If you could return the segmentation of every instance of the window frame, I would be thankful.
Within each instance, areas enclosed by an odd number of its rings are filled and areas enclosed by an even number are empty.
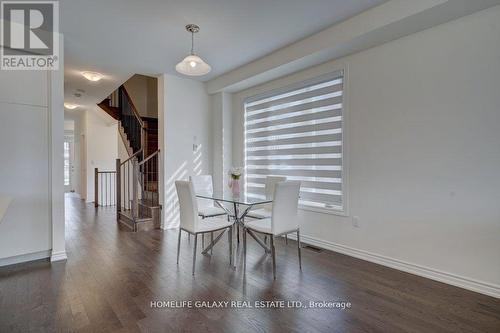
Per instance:
[[[333,78],[339,71],[343,72],[342,128],[342,161],[341,165],[342,169],[341,177],[342,181],[342,209],[315,207],[299,204],[299,210],[308,211],[331,215],[336,215],[345,217],[349,216],[350,208],[349,167],[349,73],[347,65],[330,67],[327,72],[317,73],[304,79],[294,80],[294,83],[270,87],[263,92],[242,98],[243,122],[243,146],[244,184],[243,183],[245,194],[247,191],[247,171],[246,116],[246,111],[245,104],[250,102],[268,97],[301,87],[305,85],[310,84],[323,79]]]

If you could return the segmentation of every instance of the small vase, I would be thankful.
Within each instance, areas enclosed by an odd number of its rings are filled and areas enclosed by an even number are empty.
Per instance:
[[[231,181],[231,185],[232,195],[235,197],[239,197],[240,193],[240,187],[239,180],[235,179],[232,179]]]

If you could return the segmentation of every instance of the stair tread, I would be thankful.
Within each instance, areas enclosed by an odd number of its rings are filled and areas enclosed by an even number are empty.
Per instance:
[[[161,206],[155,203],[147,202],[149,201],[145,201],[143,202],[141,201],[140,200],[139,205],[143,206],[147,208],[156,209],[161,207]]]
[[[148,222],[153,220],[153,218],[151,217],[147,217],[141,216],[143,217],[137,217],[135,220],[135,221],[140,223],[141,222]],[[124,211],[120,211],[120,214],[129,219],[132,220],[132,214],[130,210],[126,210]]]

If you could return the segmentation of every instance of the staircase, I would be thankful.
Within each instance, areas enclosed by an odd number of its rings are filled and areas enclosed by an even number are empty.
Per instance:
[[[116,165],[116,188],[117,220],[134,231],[147,230],[160,227],[161,207],[159,203],[158,188],[158,166],[160,150],[158,148],[158,120],[154,118],[141,117],[127,91],[124,86],[121,86],[108,97],[98,104],[99,107],[119,122],[119,132],[127,150],[129,156],[124,162],[117,158]]]

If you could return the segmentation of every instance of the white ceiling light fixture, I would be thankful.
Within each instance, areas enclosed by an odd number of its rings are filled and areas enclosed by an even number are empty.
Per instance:
[[[79,105],[68,103],[64,103],[64,107],[70,110],[73,110],[77,108],[78,106]]]
[[[103,77],[103,75],[102,74],[97,72],[86,71],[81,73],[87,80],[91,81],[96,82],[102,79]]]
[[[191,49],[191,53],[180,62],[176,66],[176,71],[182,74],[190,76],[201,76],[206,74],[211,71],[211,66],[209,65],[202,59],[194,53],[194,34],[200,31],[199,26],[193,24],[189,24],[184,28],[191,33],[192,41]]]

